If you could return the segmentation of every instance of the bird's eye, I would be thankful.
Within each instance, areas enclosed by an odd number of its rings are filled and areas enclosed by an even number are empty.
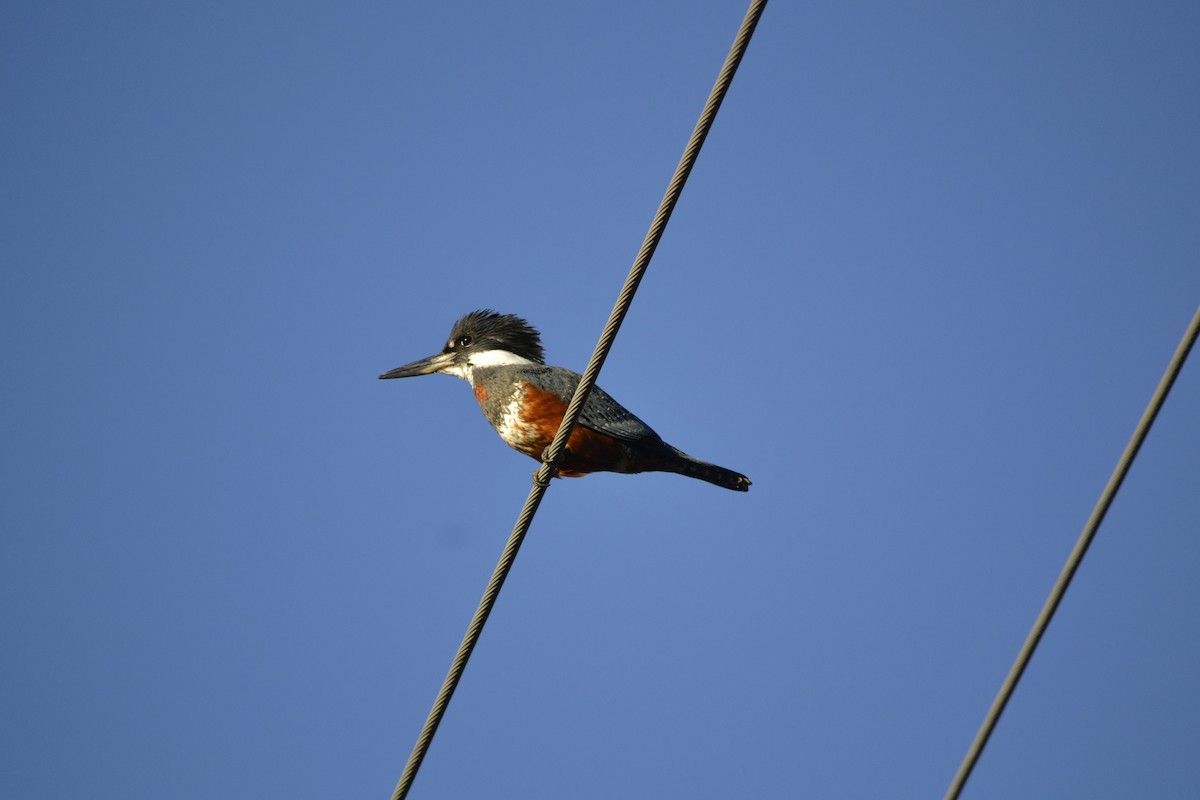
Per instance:
[[[471,336],[462,336],[456,341],[456,346],[465,348],[471,345],[473,340]]]

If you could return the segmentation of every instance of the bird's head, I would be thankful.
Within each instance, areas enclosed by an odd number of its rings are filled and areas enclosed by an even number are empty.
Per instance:
[[[485,309],[469,313],[456,322],[444,347],[439,353],[381,374],[380,379],[403,378],[439,372],[456,376],[472,382],[474,369],[502,365],[545,364],[539,333],[522,318]]]

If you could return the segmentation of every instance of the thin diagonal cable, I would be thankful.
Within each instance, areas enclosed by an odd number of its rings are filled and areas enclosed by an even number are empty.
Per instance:
[[[546,452],[543,464],[535,474],[534,484],[413,750],[392,796],[393,800],[403,800],[407,795],[485,624],[566,447],[566,443],[600,371],[652,257],[751,38],[768,0],[753,0],[744,19],[641,248],[636,258],[587,368],[582,377],[553,442]]]
[[[1062,571],[999,691],[945,796],[947,800],[957,800],[970,776],[1043,635],[1056,611],[1157,416],[1200,333],[1200,308],[1198,308],[1135,430],[1115,468]]]

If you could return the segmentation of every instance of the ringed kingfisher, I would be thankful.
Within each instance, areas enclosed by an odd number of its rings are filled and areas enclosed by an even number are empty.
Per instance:
[[[455,323],[440,353],[380,374],[379,379],[404,378],[440,372],[467,380],[488,422],[509,446],[540,461],[552,442],[581,377],[571,370],[545,365],[539,333],[522,318],[481,309],[464,316]],[[594,472],[638,473],[654,471],[678,473],[736,491],[747,491],[752,482],[744,475],[697,459],[665,443],[654,430],[595,385],[588,398],[557,469],[559,477],[581,477]]]

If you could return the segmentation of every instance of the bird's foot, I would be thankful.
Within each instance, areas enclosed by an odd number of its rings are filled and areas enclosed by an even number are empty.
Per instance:
[[[534,483],[543,488],[548,487],[550,481],[554,476],[547,473],[545,478],[542,477],[543,473],[543,469],[539,468],[532,473],[532,478]]]

